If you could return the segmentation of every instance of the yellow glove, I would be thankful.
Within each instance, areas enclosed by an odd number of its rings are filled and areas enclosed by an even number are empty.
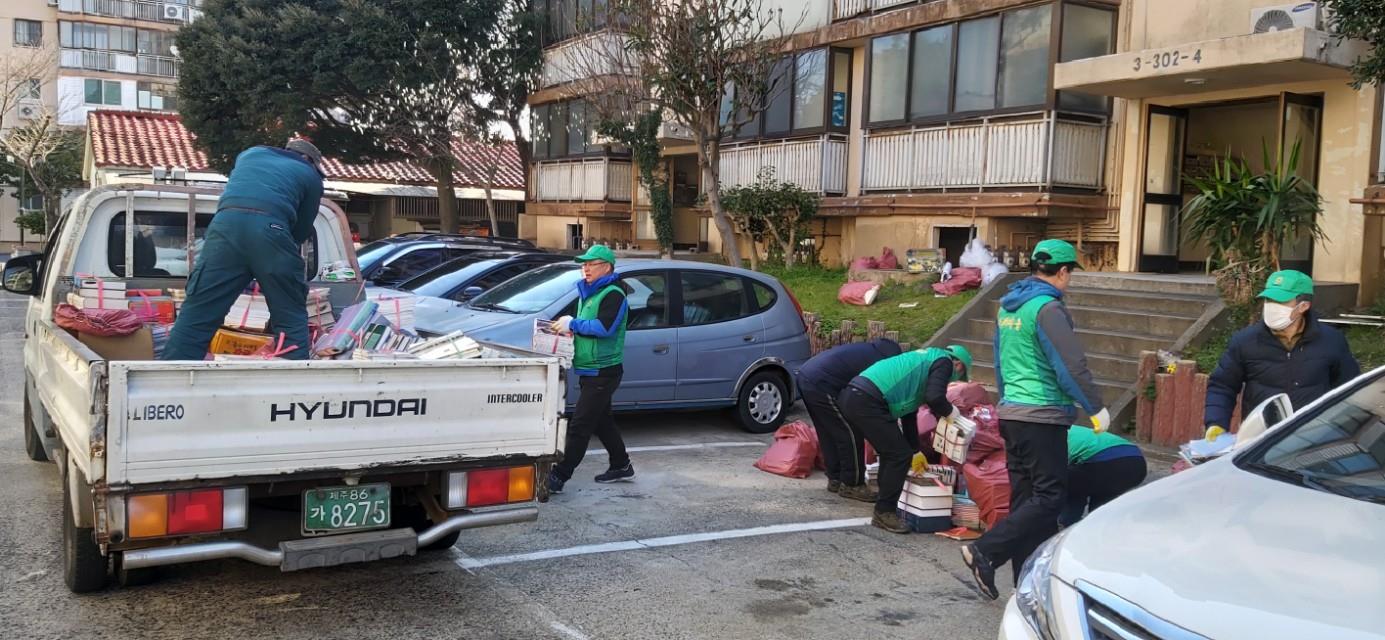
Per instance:
[[[1109,428],[1111,420],[1108,409],[1104,408],[1094,416],[1090,416],[1093,427],[1093,431],[1098,434],[1105,432]]]
[[[1226,431],[1222,426],[1212,425],[1206,429],[1205,438],[1207,442],[1214,442],[1217,438],[1226,433]]]
[[[928,468],[928,463],[923,453],[915,453],[911,461],[911,474],[917,476],[922,475]]]

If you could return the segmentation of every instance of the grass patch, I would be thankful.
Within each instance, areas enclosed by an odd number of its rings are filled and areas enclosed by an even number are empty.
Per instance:
[[[817,267],[795,267],[791,269],[762,266],[761,271],[779,279],[790,289],[806,311],[816,313],[828,331],[838,328],[842,320],[854,320],[857,324],[856,334],[865,335],[868,320],[885,322],[887,330],[899,332],[901,340],[917,346],[927,341],[976,294],[975,290],[945,298],[935,298],[930,287],[892,283],[883,286],[873,306],[865,307],[845,304],[837,301],[837,292],[847,280],[845,269],[828,269]],[[898,308],[900,303],[918,302],[915,308]]]

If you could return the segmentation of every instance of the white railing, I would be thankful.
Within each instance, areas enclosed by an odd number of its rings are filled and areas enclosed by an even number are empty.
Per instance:
[[[920,0],[834,0],[834,7],[833,20],[845,20],[869,12],[880,11],[907,4],[916,3]]]
[[[201,2],[185,3],[167,3],[150,0],[59,0],[58,9],[63,12],[151,21],[181,23],[187,22],[190,10],[201,6]],[[170,18],[164,8],[165,4],[183,5],[182,10],[173,10],[172,15],[182,15],[182,18]]]
[[[896,190],[1032,186],[1037,187],[1057,186],[1096,189],[1101,188],[1106,128],[1105,123],[1058,121],[1049,113],[1040,119],[959,123],[865,135],[862,180],[862,190]]]
[[[136,56],[132,54],[112,51],[76,49],[62,49],[60,57],[60,67],[99,71],[106,71],[122,73],[137,73],[138,63]]]
[[[542,162],[534,166],[535,199],[539,201],[562,202],[587,201],[608,201],[629,202],[633,193],[632,168],[629,161],[613,160],[605,158],[565,161]]]
[[[627,75],[633,74],[633,59],[628,55],[626,36],[610,31],[602,31],[573,39],[545,51],[541,80],[542,88],[598,76],[622,74]]]
[[[808,191],[823,194],[844,194],[846,186],[847,142],[843,136],[825,135],[818,138],[772,142],[750,142],[721,148],[719,165],[721,185],[726,188],[754,183],[761,168],[771,165],[775,170],[775,179],[791,182]]]
[[[138,74],[151,75],[174,78],[178,77],[180,63],[178,59],[168,56],[138,55]]]

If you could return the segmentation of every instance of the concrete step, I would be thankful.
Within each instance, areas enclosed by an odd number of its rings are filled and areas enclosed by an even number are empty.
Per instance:
[[[1109,330],[1089,329],[1078,327],[1077,333],[1087,353],[1105,353],[1131,358],[1138,357],[1140,351],[1165,349],[1174,339],[1146,334]],[[965,338],[991,340],[994,336],[996,322],[991,319],[974,319],[967,323]]]
[[[1067,308],[1078,328],[1083,329],[1108,330],[1175,338],[1180,336],[1197,321],[1199,315],[1186,315],[1155,310],[1129,309],[1108,304],[1090,306],[1086,305],[1068,304]],[[995,301],[991,305],[992,315],[999,312],[999,302]]]
[[[1208,276],[1098,272],[1088,272],[1080,271],[1073,274],[1072,287],[1105,289],[1149,294],[1153,293],[1213,297],[1218,295],[1214,280]]]
[[[1098,377],[1093,380],[1099,389],[1104,403],[1109,404],[1114,403],[1129,387],[1130,383]],[[985,385],[994,392],[995,378],[994,364],[990,361],[979,361],[974,362],[970,378]]]
[[[1215,302],[1215,297],[1196,296],[1129,291],[1108,290],[1091,288],[1071,288],[1065,295],[1065,302],[1070,306],[1094,307],[1130,311],[1142,311],[1195,319],[1201,316],[1207,307]]]
[[[1095,377],[1133,383],[1138,376],[1138,359],[1134,357],[1092,352],[1088,351],[1086,355],[1089,368]],[[992,362],[995,360],[992,340],[983,340],[968,338],[954,341],[966,346],[976,360]]]

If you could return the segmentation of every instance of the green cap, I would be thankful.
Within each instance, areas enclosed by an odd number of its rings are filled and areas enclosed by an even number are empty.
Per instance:
[[[590,261],[603,261],[615,266],[616,264],[616,259],[615,255],[611,249],[604,245],[596,244],[591,247],[583,254],[575,258],[575,262],[584,263]]]
[[[1256,297],[1269,299],[1276,302],[1285,303],[1292,301],[1301,295],[1313,295],[1313,282],[1309,276],[1301,272],[1293,270],[1283,270],[1271,274],[1267,281],[1265,289]]]
[[[1073,264],[1080,269],[1076,250],[1070,243],[1057,239],[1046,239],[1036,245],[1030,259],[1041,265],[1056,264]]]
[[[964,366],[964,370],[961,379],[964,380],[969,380],[969,373],[973,363],[973,359],[968,349],[962,345],[955,344],[947,346],[944,350],[948,352],[953,358],[961,362]]]

